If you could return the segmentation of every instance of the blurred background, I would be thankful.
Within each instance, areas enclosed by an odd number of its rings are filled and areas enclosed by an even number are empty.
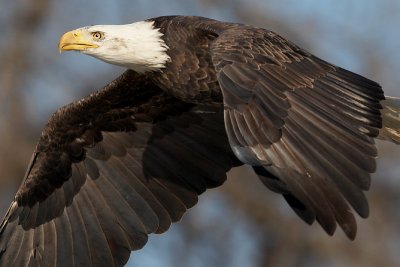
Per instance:
[[[400,96],[400,28],[400,0],[356,0],[350,1],[320,0],[177,0],[173,1],[125,0],[118,1],[80,0],[63,1],[59,0],[0,0],[0,213],[4,214],[23,176],[30,157],[41,131],[49,116],[59,107],[77,99],[104,85],[121,73],[123,69],[74,53],[59,54],[57,50],[58,39],[63,32],[86,25],[97,24],[122,24],[162,15],[180,14],[204,16],[226,21],[240,22],[270,29],[277,32],[324,59],[380,82],[388,95]],[[400,266],[400,147],[379,141],[378,171],[374,175],[371,189],[367,194],[371,208],[368,220],[358,219],[359,231],[355,241],[349,241],[340,230],[331,238],[317,225],[309,226],[302,222],[288,207],[281,197],[268,190],[244,167],[232,170],[224,187],[209,191],[200,197],[199,204],[188,212],[183,219],[163,235],[151,235],[145,248],[132,254],[128,266],[169,266],[179,267],[192,266],[248,266],[252,267],[285,266]]]

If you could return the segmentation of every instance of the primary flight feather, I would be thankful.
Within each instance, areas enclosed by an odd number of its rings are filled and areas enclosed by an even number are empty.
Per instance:
[[[24,180],[0,226],[0,266],[123,266],[127,261],[131,251],[144,247],[149,233],[161,233],[167,230],[172,222],[178,221],[186,210],[196,204],[198,195],[207,189],[221,185],[226,179],[226,172],[237,165],[249,164],[268,188],[282,195],[297,214],[310,225],[316,220],[329,235],[333,234],[338,224],[351,240],[356,236],[356,223],[351,208],[362,217],[368,217],[368,204],[363,192],[370,187],[370,174],[375,171],[377,152],[373,138],[379,138],[399,143],[400,137],[400,100],[392,97],[386,100],[379,84],[320,59],[273,32],[263,29],[235,23],[226,23],[201,17],[169,16],[123,25],[101,25],[85,27],[65,33],[60,39],[59,50],[80,52],[128,69],[125,73],[100,90],[83,99],[61,108],[51,117],[39,140]]]

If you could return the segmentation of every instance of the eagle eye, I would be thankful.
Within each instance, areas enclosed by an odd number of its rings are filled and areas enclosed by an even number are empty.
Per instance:
[[[93,32],[92,35],[93,39],[96,40],[102,40],[104,38],[104,34],[103,32],[95,31],[97,32]]]

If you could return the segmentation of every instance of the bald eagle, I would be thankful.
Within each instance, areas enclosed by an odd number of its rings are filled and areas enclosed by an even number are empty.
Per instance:
[[[356,223],[351,207],[363,218],[369,216],[368,204],[363,192],[370,187],[370,174],[375,171],[377,152],[373,139],[378,138],[400,143],[400,99],[384,97],[381,86],[375,82],[322,60],[273,32],[263,29],[235,23],[226,23],[201,17],[167,16],[125,25],[101,25],[85,27],[65,33],[60,40],[59,51],[73,50],[128,69],[125,73],[100,90],[55,112],[42,132],[23,181],[0,226],[0,266],[123,266],[127,261],[131,251],[144,247],[149,233],[161,233],[167,230],[172,222],[178,221],[187,209],[195,205],[199,195],[207,189],[221,185],[226,179],[226,172],[235,166],[250,165],[266,187],[282,195],[298,216],[310,225],[316,220],[328,234],[332,236],[338,224],[351,240],[356,236]]]

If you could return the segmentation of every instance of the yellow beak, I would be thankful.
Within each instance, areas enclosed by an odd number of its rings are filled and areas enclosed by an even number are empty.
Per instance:
[[[60,39],[58,47],[60,52],[73,50],[77,51],[81,51],[85,50],[89,48],[95,48],[99,47],[97,44],[93,43],[91,39],[91,35],[87,34],[83,34],[81,30],[74,30],[72,31],[66,32]]]

